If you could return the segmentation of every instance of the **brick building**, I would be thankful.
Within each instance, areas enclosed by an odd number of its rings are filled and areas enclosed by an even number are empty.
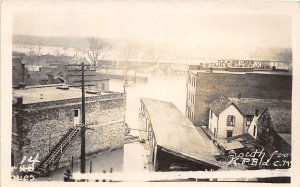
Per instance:
[[[291,100],[292,86],[292,76],[291,72],[265,71],[237,72],[222,70],[217,70],[213,69],[209,70],[200,70],[200,66],[196,67],[192,66],[188,72],[187,85],[186,110],[186,115],[193,123],[195,125],[207,126],[209,121],[209,105],[222,94],[228,97],[233,97],[237,98],[239,94],[246,98],[271,99],[278,99]]]
[[[79,161],[81,143],[79,133],[80,129],[77,125],[81,123],[81,90],[77,88],[68,87],[68,85],[62,84],[58,85],[45,85],[28,87],[13,90],[13,124],[12,133],[13,131],[12,153],[13,165],[18,166],[24,156],[34,156],[39,152],[39,160],[47,166],[53,165],[59,167],[70,164],[72,155],[75,161]],[[117,149],[122,147],[124,143],[125,123],[125,113],[126,97],[125,93],[111,92],[101,92],[86,90],[86,123],[93,123],[92,130],[86,130],[86,156],[91,156],[104,151]],[[54,153],[58,153],[57,157],[53,156]]]

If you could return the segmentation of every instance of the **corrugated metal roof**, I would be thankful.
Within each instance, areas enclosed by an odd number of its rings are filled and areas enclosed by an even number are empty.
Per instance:
[[[199,161],[208,163],[212,165],[218,166],[217,162],[213,156],[219,154],[218,150],[204,133],[199,134],[197,130],[194,126],[176,107],[173,103],[169,102],[162,101],[143,98],[141,100],[144,104],[149,115],[150,115],[150,119],[153,129],[155,138],[158,145],[167,149],[171,149],[171,150]]]

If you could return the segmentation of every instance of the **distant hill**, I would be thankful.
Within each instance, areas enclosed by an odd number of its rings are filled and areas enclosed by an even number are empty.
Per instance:
[[[187,48],[180,46],[170,46],[166,45],[158,46],[150,42],[144,43],[130,39],[108,39],[98,38],[103,40],[113,48],[110,49],[116,49],[120,51],[126,55],[128,53],[135,58],[142,52],[144,58],[148,56],[154,57],[156,53],[161,57],[167,55],[176,56],[184,56],[188,58],[192,56],[199,58],[222,58],[245,59],[253,59],[276,60],[284,61],[292,63],[292,49],[288,48],[265,47],[261,47],[249,49],[240,49],[239,51],[231,49],[224,50],[224,47],[216,46],[203,45],[197,46],[193,48]],[[58,47],[72,48],[85,49],[89,48],[88,37],[51,37],[41,36],[19,35],[13,35],[13,44],[24,45],[28,45]]]
[[[48,37],[40,36],[20,35],[13,35],[13,44],[30,45],[37,45],[46,46],[57,47],[76,48],[87,48],[89,47],[88,38],[74,37]]]

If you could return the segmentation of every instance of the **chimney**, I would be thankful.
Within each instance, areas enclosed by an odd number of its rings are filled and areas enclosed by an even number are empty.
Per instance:
[[[259,111],[259,109],[255,109],[255,116],[258,117]]]
[[[25,65],[22,61],[21,65],[22,73],[22,81],[24,84],[25,79],[24,81],[25,76],[24,78],[25,74]]]
[[[239,101],[241,98],[241,94],[239,92],[238,97]]]
[[[25,83],[23,82],[19,82],[19,89],[25,89]]]

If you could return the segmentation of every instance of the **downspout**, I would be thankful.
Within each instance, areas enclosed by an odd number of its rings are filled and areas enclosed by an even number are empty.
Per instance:
[[[219,117],[218,115],[217,122],[217,126],[216,135],[215,140],[218,134],[218,127],[219,121]]]

